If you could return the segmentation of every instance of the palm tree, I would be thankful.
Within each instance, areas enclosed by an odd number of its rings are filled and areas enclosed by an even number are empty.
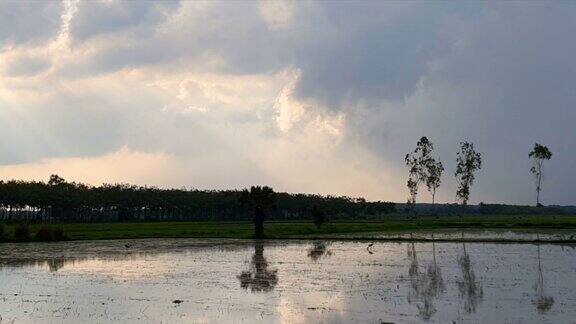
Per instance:
[[[262,187],[258,186],[252,186],[249,191],[245,189],[241,192],[240,201],[241,205],[250,210],[255,214],[253,220],[255,227],[255,231],[254,238],[260,239],[264,237],[264,220],[265,220],[267,211],[274,207],[275,203],[275,194],[272,188],[265,186]]]

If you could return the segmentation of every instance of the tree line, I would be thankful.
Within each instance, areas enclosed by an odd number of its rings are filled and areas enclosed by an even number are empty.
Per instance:
[[[52,175],[48,182],[38,181],[22,181],[16,180],[0,181],[0,220],[9,221],[22,220],[42,222],[90,222],[123,221],[213,220],[236,221],[251,220],[253,215],[250,204],[242,190],[228,190],[164,189],[153,187],[124,184],[104,184],[100,186],[91,186],[86,184],[66,181],[57,175]],[[351,219],[375,217],[395,211],[395,204],[388,202],[368,202],[361,198],[353,198],[342,196],[328,196],[305,194],[275,193],[273,206],[265,210],[270,219],[293,220],[311,219],[318,210],[334,219],[343,218]]]
[[[406,155],[404,160],[409,170],[407,185],[409,193],[407,204],[413,207],[415,204],[419,188],[421,184],[425,184],[432,197],[432,205],[434,205],[436,192],[441,183],[441,179],[444,168],[442,162],[433,157],[434,146],[430,140],[424,136],[418,141],[414,150]],[[481,153],[477,152],[473,143],[465,141],[460,143],[460,149],[457,153],[456,160],[456,169],[454,173],[458,184],[456,195],[457,200],[463,205],[466,206],[470,197],[470,191],[475,179],[475,173],[482,168],[482,157]],[[542,189],[543,170],[544,162],[551,159],[552,154],[546,146],[536,143],[528,155],[532,163],[530,170],[535,180],[536,186],[536,206],[542,207],[540,200],[540,193]]]

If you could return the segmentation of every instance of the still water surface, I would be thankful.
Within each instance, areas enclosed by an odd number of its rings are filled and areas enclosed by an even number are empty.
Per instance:
[[[436,323],[468,322],[489,323],[576,323],[576,252],[574,245],[465,243],[397,243],[375,242],[370,248],[366,242],[326,241],[264,241],[168,239],[164,240],[126,240],[118,241],[14,244],[0,244],[0,314],[2,323],[78,323],[127,322],[150,323],[318,323],[384,322],[405,323],[423,322]]]

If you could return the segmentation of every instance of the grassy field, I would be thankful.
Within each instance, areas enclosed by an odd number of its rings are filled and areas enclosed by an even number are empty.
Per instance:
[[[326,238],[347,233],[365,233],[370,232],[399,233],[453,229],[503,229],[526,230],[557,230],[576,229],[576,216],[503,216],[491,215],[489,216],[473,216],[461,218],[453,217],[441,217],[437,219],[428,218],[413,220],[357,221],[340,221],[327,224],[318,229],[310,222],[266,222],[265,229],[267,238],[277,239],[282,238],[305,238],[309,239],[319,237]],[[112,223],[68,224],[48,225],[63,228],[66,236],[71,240],[92,240],[142,238],[239,238],[244,239],[251,238],[253,233],[253,225],[249,222],[148,222],[146,223]],[[11,241],[13,236],[15,225],[5,225],[4,236],[6,240]],[[42,225],[34,224],[29,226],[32,239]]]

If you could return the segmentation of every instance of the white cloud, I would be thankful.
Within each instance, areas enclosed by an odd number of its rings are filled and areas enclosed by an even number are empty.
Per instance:
[[[261,0],[259,4],[259,9],[261,14],[263,18],[271,29],[286,28],[290,23],[292,18],[292,14],[294,3],[290,0]]]

